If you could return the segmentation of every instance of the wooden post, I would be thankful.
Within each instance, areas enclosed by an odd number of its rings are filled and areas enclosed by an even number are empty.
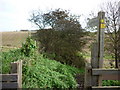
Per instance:
[[[18,87],[21,88],[22,88],[22,61],[21,59],[18,63],[18,69],[17,67],[18,75]]]
[[[97,68],[102,68],[103,64],[103,60],[104,48],[104,32],[105,24],[104,23],[105,13],[101,11],[101,12],[98,13],[98,19],[99,23],[98,28],[97,42],[92,45],[91,56],[91,67],[90,69],[88,65],[86,65],[85,74],[85,88],[89,89],[88,88],[88,87],[97,86],[102,86],[102,76],[98,75],[94,76],[92,76],[92,69]]]
[[[91,82],[92,82],[91,79],[91,70],[92,72],[91,64],[90,63],[86,63],[85,66],[85,75],[84,86],[85,90],[89,90],[90,89],[92,85]]]
[[[104,50],[104,37],[105,23],[105,12],[102,12],[102,11],[98,13],[99,24],[98,29],[98,36],[97,40],[98,44],[98,56],[99,64],[99,68],[102,68],[103,64],[103,60]]]
[[[98,43],[93,43],[91,51],[91,63],[92,69],[95,68],[99,68],[98,54],[97,51],[98,53]],[[92,86],[98,86],[98,80],[99,76],[92,76],[91,74],[92,82]]]
[[[103,62],[104,48],[104,37],[105,23],[105,12],[102,11],[98,13],[99,24],[98,29],[98,36],[97,40],[98,44],[98,60],[99,66],[97,67],[102,68],[103,66]],[[99,86],[102,86],[102,76],[99,76],[99,78],[98,82]]]

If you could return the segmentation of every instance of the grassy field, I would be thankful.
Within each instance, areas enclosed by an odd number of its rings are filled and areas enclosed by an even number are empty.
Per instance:
[[[2,33],[2,46],[6,46],[15,47],[19,47],[23,44],[21,43],[24,42],[28,36],[28,32],[1,32],[0,33]]]
[[[2,43],[2,51],[8,51],[12,49],[18,48],[22,46],[22,43],[24,43],[29,34],[29,32],[25,31],[27,32],[23,32],[19,31],[20,32],[0,32],[0,35],[2,35],[2,41],[1,39]]]

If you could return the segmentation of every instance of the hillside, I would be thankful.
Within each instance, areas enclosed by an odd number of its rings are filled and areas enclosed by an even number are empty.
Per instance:
[[[2,33],[2,46],[6,46],[15,47],[20,47],[22,44],[22,42],[26,42],[25,41],[28,36],[28,32],[1,32],[0,33]]]

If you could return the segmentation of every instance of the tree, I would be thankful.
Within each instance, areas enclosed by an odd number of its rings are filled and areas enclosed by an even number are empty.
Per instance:
[[[53,29],[56,30],[68,30],[72,29],[77,30],[75,29],[79,30],[82,29],[82,28],[79,22],[79,17],[81,16],[71,15],[70,14],[67,10],[58,9],[57,9],[50,11],[47,13],[42,14],[41,11],[37,10],[39,11],[36,11],[32,12],[31,16],[29,17],[32,17],[28,20],[33,23],[39,27],[39,29],[44,29],[48,27]]]
[[[84,65],[84,60],[82,56],[80,55],[78,55],[78,51],[81,51],[83,46],[84,46],[85,42],[84,38],[83,37],[85,33],[80,24],[78,20],[79,17],[75,15],[70,15],[70,13],[66,10],[57,9],[55,10],[50,11],[47,13],[45,13],[39,16],[43,18],[43,21],[39,20],[41,18],[37,17],[40,15],[37,15],[33,17],[31,17],[30,21],[34,22],[37,25],[41,26],[42,25],[38,23],[40,23],[44,22],[44,26],[46,26],[42,30],[40,26],[40,30],[37,33],[37,40],[41,43],[40,50],[42,47],[42,53],[44,52],[48,58],[54,59],[61,62],[61,63],[65,63],[71,65],[73,65],[77,67],[83,67]],[[44,29],[48,27],[52,28],[50,29]]]
[[[119,40],[120,33],[118,32],[120,32],[119,25],[120,27],[119,22],[119,16],[120,18],[119,13],[120,13],[119,9],[120,5],[119,7],[118,2],[108,2],[104,5],[106,6],[102,6],[102,9],[105,13],[106,29],[108,37],[109,35],[108,39],[109,39],[111,43],[109,43],[110,45],[109,46],[111,47],[108,47],[112,54],[113,53],[114,54],[115,62],[115,67],[118,68],[118,61],[119,63],[118,59],[119,61],[118,57],[118,53],[120,51],[118,51],[120,38]],[[95,19],[93,18],[94,19],[89,19],[88,24],[89,24],[90,24],[91,20]],[[95,25],[92,26],[95,27]],[[91,25],[89,25],[87,25],[89,26]]]

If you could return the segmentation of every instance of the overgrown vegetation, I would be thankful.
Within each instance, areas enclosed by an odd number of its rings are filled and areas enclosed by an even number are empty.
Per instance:
[[[74,30],[64,31],[47,30],[41,30],[37,32],[37,41],[38,39],[40,43],[41,41],[40,48],[41,53],[44,53],[45,54],[47,58],[53,59],[62,62],[60,63],[65,63],[69,65],[72,65],[78,67],[84,67],[84,59],[82,55],[78,55],[78,51],[81,51],[82,46],[83,48],[84,42],[82,39],[79,38],[82,37],[81,33],[79,31],[75,32]]]
[[[34,53],[35,55],[35,51],[37,48],[36,43],[37,42],[33,40],[29,37],[25,40],[27,41],[23,44],[22,45],[21,51],[24,55],[29,56],[33,55]]]
[[[78,52],[80,51],[81,52],[83,47],[85,44],[85,40],[83,36],[85,36],[85,32],[84,28],[83,30],[79,21],[79,16],[70,14],[70,12],[66,10],[58,9],[55,10],[52,10],[46,13],[41,14],[40,11],[36,11],[32,13],[31,18],[29,20],[33,23],[38,26],[40,30],[37,32],[37,36],[36,39],[41,43],[39,47],[40,47],[40,52],[45,54],[48,58],[56,60],[61,62],[62,63],[66,63],[66,64],[78,67],[84,67],[84,59],[82,55],[78,56]],[[52,29],[44,29],[49,26]]]
[[[103,80],[102,83],[103,86],[120,86],[120,81],[118,80]]]
[[[61,64],[61,63],[54,60],[50,60],[44,57],[43,56],[43,55],[36,52],[35,54],[30,54],[32,55],[28,56],[31,52],[36,51],[34,47],[30,48],[35,50],[30,50],[30,52],[23,52],[23,47],[25,51],[29,48],[25,46],[28,45],[29,47],[33,45],[35,44],[33,42],[32,45],[31,44],[32,40],[33,39],[29,38],[23,46],[22,48],[14,50],[12,50],[8,52],[3,52],[2,55],[2,73],[9,73],[10,71],[10,63],[19,60],[23,60],[23,69],[22,73],[23,77],[22,84],[23,82],[23,88],[77,88],[78,85],[74,77],[78,73],[83,73],[84,71],[84,69],[79,69],[74,67],[68,66],[70,65]],[[29,41],[30,39],[30,43]],[[29,54],[26,54],[27,53]]]

